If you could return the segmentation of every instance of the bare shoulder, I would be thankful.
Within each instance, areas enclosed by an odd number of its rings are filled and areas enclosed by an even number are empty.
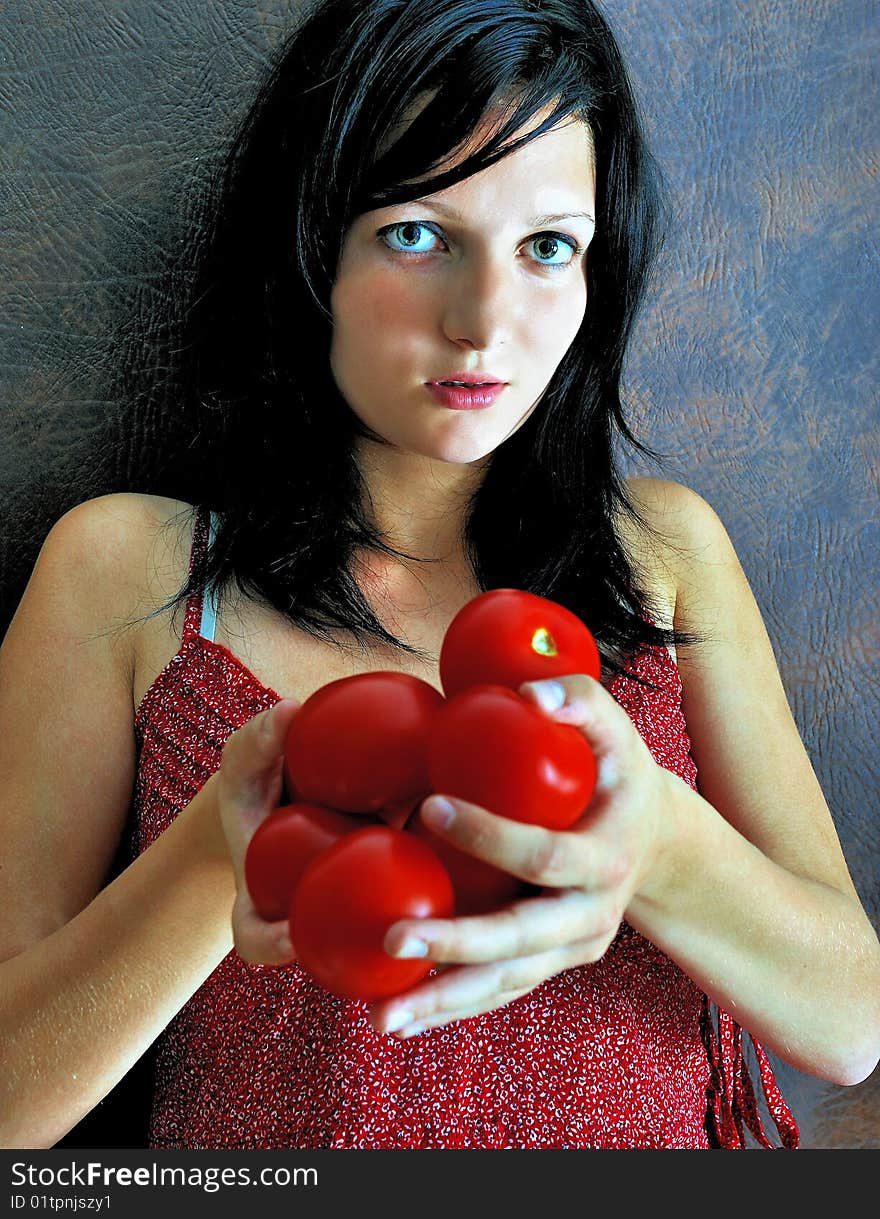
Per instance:
[[[700,496],[682,484],[673,481],[643,477],[630,477],[625,480],[625,489],[637,516],[621,511],[616,523],[618,534],[642,586],[650,595],[659,615],[658,623],[669,628],[683,616],[694,565],[706,551],[707,542],[720,522],[709,504]]]
[[[108,494],[84,501],[68,511],[52,530],[61,534],[69,548],[81,555],[91,554],[93,562],[116,574],[116,585],[123,583],[135,586],[148,577],[153,567],[167,568],[170,563],[178,569],[182,555],[189,556],[192,540],[194,513],[192,505],[176,499],[133,492],[121,492]]]
[[[675,586],[675,625],[683,631],[694,632],[703,640],[700,646],[686,656],[687,673],[717,664],[731,647],[758,660],[765,679],[778,686],[775,663],[763,619],[733,543],[718,513],[702,496],[678,482],[647,479],[629,480],[627,490],[649,529],[652,542],[672,574]]]
[[[139,619],[177,593],[187,576],[194,523],[193,506],[177,499],[132,492],[119,492],[83,501],[64,514],[53,528],[46,544],[55,547],[61,567],[69,571],[71,579],[88,580],[100,594],[95,608],[96,616],[115,637],[120,663],[131,669],[135,663]]]
[[[694,547],[701,548],[722,525],[717,513],[703,497],[683,484],[674,481],[640,477],[632,477],[625,480],[626,489],[635,507],[652,532],[656,534],[660,544],[673,553],[690,553]]]
[[[193,512],[192,505],[180,500],[155,495],[132,492],[116,492],[86,500],[71,508],[60,520],[70,535],[103,542],[108,547],[122,547],[135,535],[151,536],[176,521],[181,522]]]
[[[674,590],[675,625],[687,631],[697,624],[706,625],[706,617],[714,618],[712,611],[712,594],[720,592],[719,582],[729,584],[731,578],[742,588],[744,578],[733,544],[719,515],[708,501],[687,486],[673,481],[647,478],[626,479],[626,489],[646,528],[641,528],[630,519],[621,532],[628,536],[636,563],[663,571]]]

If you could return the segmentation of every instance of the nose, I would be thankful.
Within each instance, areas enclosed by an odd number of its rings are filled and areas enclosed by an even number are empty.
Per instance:
[[[514,305],[512,294],[511,272],[503,269],[490,259],[473,257],[464,261],[449,272],[442,311],[442,328],[445,336],[458,345],[491,352],[503,346],[509,335]]]

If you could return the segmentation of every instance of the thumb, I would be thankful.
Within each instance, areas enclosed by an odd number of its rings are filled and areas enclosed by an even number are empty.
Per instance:
[[[296,960],[295,949],[290,938],[288,919],[267,922],[256,912],[247,890],[239,890],[232,912],[232,926],[234,946],[240,958],[249,964],[284,965]]]
[[[519,686],[519,693],[540,707],[555,721],[578,728],[589,744],[598,764],[600,785],[616,774],[618,761],[632,748],[633,737],[637,735],[632,721],[626,712],[598,680],[588,675],[579,674],[558,677],[548,682],[529,682]],[[542,686],[558,686],[564,694],[564,700],[560,705],[558,697],[550,703],[542,698]]]
[[[248,843],[258,825],[281,801],[285,743],[292,719],[301,704],[296,699],[284,698],[265,711],[259,713],[230,735],[223,748],[218,776],[218,800],[223,827],[230,845],[233,862],[238,873]]]
[[[224,745],[218,776],[218,801],[220,818],[227,841],[236,881],[237,893],[231,918],[234,945],[240,957],[247,962],[277,965],[296,960],[286,919],[268,923],[259,916],[247,889],[244,870],[247,847],[257,827],[280,804],[285,743],[292,719],[301,704],[296,699],[281,699],[270,708],[254,716],[229,737]]]

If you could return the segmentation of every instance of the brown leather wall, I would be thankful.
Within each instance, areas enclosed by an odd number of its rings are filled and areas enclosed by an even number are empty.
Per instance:
[[[794,712],[832,808],[856,885],[877,922],[880,843],[877,820],[877,260],[876,8],[870,0],[749,0],[610,0],[603,6],[624,45],[677,206],[654,297],[641,325],[628,380],[637,432],[672,458],[659,474],[685,481],[713,503],[729,529],[766,620]],[[99,489],[146,489],[143,461],[150,425],[114,452],[112,375],[119,356],[118,318],[154,286],[194,231],[193,191],[299,6],[272,0],[231,4],[154,0],[100,6],[83,0],[11,0],[0,12],[2,203],[0,493],[2,499],[0,632],[7,626],[45,533],[58,515],[84,496],[76,481],[57,474],[72,438],[90,436],[109,451]],[[807,1148],[880,1147],[880,1079],[849,1089],[827,1085],[780,1064],[779,1075],[800,1122]],[[134,1146],[119,1115],[144,1094],[142,1081],[69,1138],[77,1146]],[[123,331],[128,357],[137,358],[139,335]]]

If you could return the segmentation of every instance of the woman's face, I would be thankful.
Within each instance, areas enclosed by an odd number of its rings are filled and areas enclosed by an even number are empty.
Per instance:
[[[363,213],[346,233],[331,298],[333,321],[331,369],[343,397],[365,424],[399,449],[451,463],[472,463],[492,452],[527,420],[581,325],[587,302],[586,251],[594,229],[595,187],[592,145],[588,128],[570,118],[479,174],[420,200]],[[491,405],[480,409],[453,409],[430,383],[465,376],[506,383]]]

